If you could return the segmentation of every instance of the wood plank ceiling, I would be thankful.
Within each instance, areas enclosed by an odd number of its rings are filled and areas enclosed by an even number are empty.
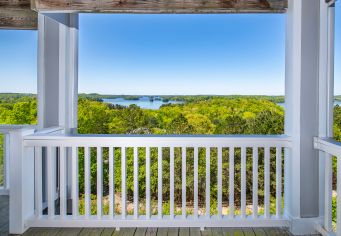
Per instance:
[[[0,28],[9,29],[37,29],[37,12],[99,12],[122,13],[284,13],[287,7],[287,0],[0,0]]]

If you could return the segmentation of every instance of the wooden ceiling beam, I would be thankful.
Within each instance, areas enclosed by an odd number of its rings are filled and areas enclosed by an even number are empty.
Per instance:
[[[28,29],[33,30],[37,29],[37,13],[31,9],[31,5],[30,0],[0,0],[0,29]]]
[[[32,0],[32,9],[42,12],[100,12],[123,13],[245,13],[280,13],[285,12],[286,0]]]

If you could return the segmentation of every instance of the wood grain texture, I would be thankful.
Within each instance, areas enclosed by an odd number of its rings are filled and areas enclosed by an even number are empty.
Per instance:
[[[45,12],[101,12],[124,13],[231,13],[246,12],[250,13],[255,12],[276,12],[280,13],[285,11],[287,0],[32,0],[32,6],[35,10]]]
[[[0,29],[30,29],[34,30],[37,29],[37,13],[31,9],[30,0],[0,0]]]

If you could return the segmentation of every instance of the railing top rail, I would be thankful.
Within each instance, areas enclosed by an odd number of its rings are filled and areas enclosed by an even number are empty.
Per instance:
[[[341,143],[334,140],[335,139],[329,138],[314,138],[314,148],[327,153],[331,155],[337,156],[337,157],[341,158]]]
[[[97,146],[108,147],[112,146],[123,147],[144,146],[155,147],[159,146],[168,147],[179,147],[183,146],[192,147],[204,147],[208,146],[223,147],[233,146],[240,147],[277,147],[275,146],[287,147],[291,147],[291,140],[289,136],[283,135],[160,135],[103,135],[99,134],[83,135],[67,135],[45,134],[35,134],[24,137],[24,146],[63,146],[67,147],[76,146]]]
[[[34,125],[0,125],[0,134],[7,134],[11,131],[16,130],[27,128],[31,128],[35,129],[37,127]]]

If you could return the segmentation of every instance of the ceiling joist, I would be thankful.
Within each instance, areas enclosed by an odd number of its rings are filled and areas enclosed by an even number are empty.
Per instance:
[[[32,30],[37,29],[37,13],[31,9],[31,5],[30,0],[0,0],[0,29],[30,29]]]

